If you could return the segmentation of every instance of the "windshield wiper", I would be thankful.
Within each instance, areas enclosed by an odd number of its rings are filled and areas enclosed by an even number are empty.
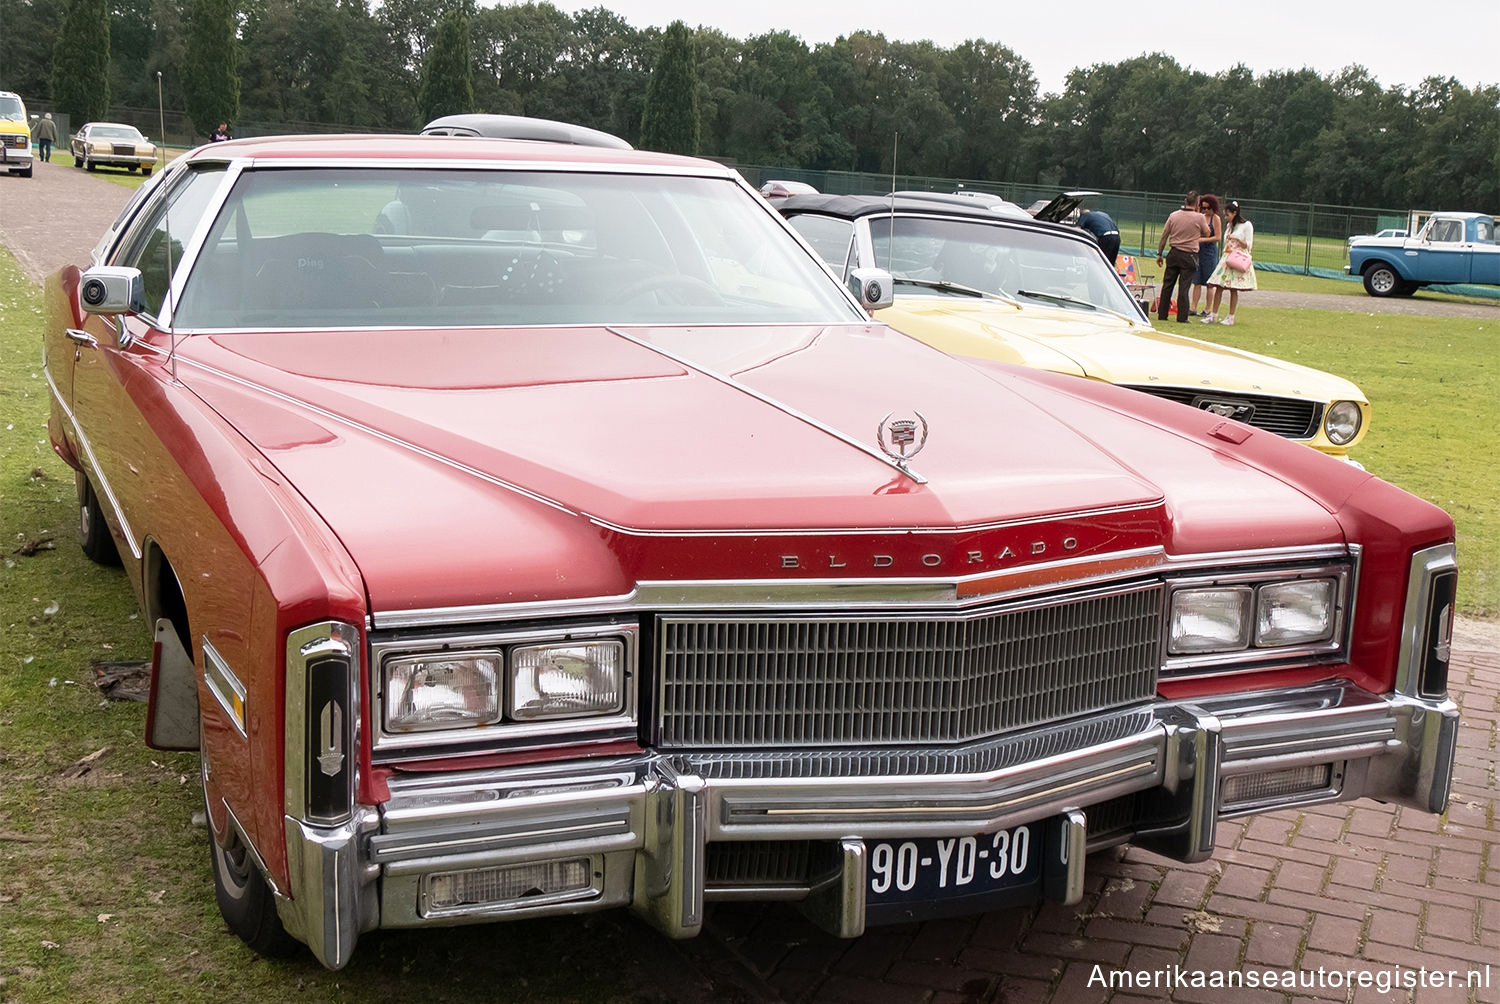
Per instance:
[[[996,299],[1019,306],[1016,300],[1007,294],[988,291],[944,280],[935,280],[921,279],[898,276],[892,276],[895,283],[912,285],[965,295],[989,299]]]
[[[1139,319],[1118,311],[1087,301],[1063,295],[1032,290],[1020,290],[1017,295],[1054,302],[1061,304],[1080,306],[1092,310],[1105,312],[1132,323],[1139,323]]]

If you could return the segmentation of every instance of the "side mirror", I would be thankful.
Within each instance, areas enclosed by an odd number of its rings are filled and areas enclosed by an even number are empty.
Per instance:
[[[891,306],[894,298],[894,282],[891,273],[883,269],[875,268],[855,268],[848,274],[847,283],[850,291],[866,310],[872,311]]]
[[[133,267],[109,266],[94,266],[83,272],[79,287],[79,298],[84,310],[92,314],[112,315],[141,313],[146,309],[144,283],[140,270]]]

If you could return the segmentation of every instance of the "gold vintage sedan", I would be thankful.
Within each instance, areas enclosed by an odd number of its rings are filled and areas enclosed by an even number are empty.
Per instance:
[[[85,124],[71,139],[70,148],[76,166],[92,171],[99,166],[118,166],[150,175],[157,159],[157,149],[136,127],[122,123],[93,122]]]
[[[1215,413],[1308,445],[1344,460],[1367,431],[1369,402],[1352,382],[1323,371],[1155,329],[1089,236],[1074,228],[1039,222],[1007,203],[991,207],[952,197],[903,194],[896,197],[807,195],[781,200],[776,207],[839,276],[864,266],[889,269],[895,282],[895,304],[876,315],[899,330],[951,354],[996,360],[1114,383]]]

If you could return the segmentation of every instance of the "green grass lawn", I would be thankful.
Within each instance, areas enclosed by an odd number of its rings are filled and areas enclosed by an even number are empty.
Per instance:
[[[1448,510],[1457,524],[1460,570],[1459,609],[1472,616],[1493,617],[1500,613],[1500,511],[1491,461],[1500,454],[1500,310],[1493,320],[1374,314],[1353,308],[1349,312],[1256,308],[1252,294],[1242,299],[1236,326],[1206,325],[1196,336],[1331,371],[1353,380],[1368,396],[1372,409],[1370,430],[1352,455],[1375,474]],[[1297,284],[1297,277],[1282,275],[1278,280]]]

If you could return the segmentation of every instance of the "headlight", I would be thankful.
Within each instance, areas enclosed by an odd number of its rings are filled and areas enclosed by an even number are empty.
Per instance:
[[[1334,621],[1334,582],[1328,578],[1271,584],[1257,590],[1256,643],[1260,648],[1320,642],[1331,638]]]
[[[384,670],[385,729],[391,732],[413,732],[494,724],[500,720],[500,688],[503,657],[499,651],[467,652],[454,656],[420,656],[387,660]]]
[[[1354,440],[1361,429],[1363,417],[1359,404],[1352,401],[1336,401],[1327,409],[1323,423],[1326,434],[1332,443],[1339,446],[1346,445]]]
[[[1171,598],[1168,650],[1170,656],[1194,656],[1332,645],[1339,623],[1341,592],[1340,577],[1270,578],[1242,584],[1218,584],[1175,589]]]
[[[509,662],[510,686],[507,711],[510,718],[523,721],[615,713],[622,708],[625,655],[624,644],[616,639],[523,646],[511,649]]]
[[[1232,651],[1245,648],[1249,642],[1251,589],[1246,587],[1179,590],[1173,595],[1169,649],[1170,654],[1187,654]]]

